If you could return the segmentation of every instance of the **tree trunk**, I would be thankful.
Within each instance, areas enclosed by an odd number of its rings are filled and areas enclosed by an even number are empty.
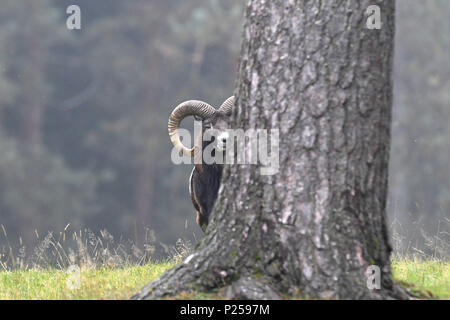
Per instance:
[[[409,297],[392,280],[389,256],[391,249],[386,223],[386,206],[392,96],[391,78],[394,34],[394,1],[280,1],[251,0],[247,3],[238,81],[236,112],[233,119],[235,128],[280,129],[279,155],[280,167],[278,174],[266,176],[260,174],[260,165],[237,165],[225,167],[222,183],[211,224],[195,252],[182,263],[142,289],[134,298],[147,299],[176,294],[181,291],[220,289],[227,297],[248,298],[279,298],[284,294],[308,297],[347,299],[405,298]],[[365,11],[370,4],[380,5],[383,25],[380,30],[367,30]],[[368,290],[366,272],[368,265],[378,265],[381,270],[381,289]]]

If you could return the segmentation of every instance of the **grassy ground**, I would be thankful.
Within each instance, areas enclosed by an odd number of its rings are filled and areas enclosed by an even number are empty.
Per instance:
[[[0,272],[0,299],[127,299],[144,285],[150,281],[157,278],[166,270],[174,266],[172,262],[147,264],[144,266],[132,266],[119,268],[81,269],[80,286],[79,290],[74,275],[60,270],[36,270],[5,272]],[[397,259],[392,262],[394,277],[398,282],[406,284],[410,292],[441,299],[450,299],[450,263],[430,260],[426,261],[401,259]],[[193,295],[187,294],[176,297],[182,299],[203,299],[214,298],[214,296],[206,294],[199,294]]]
[[[81,269],[80,288],[77,290],[77,281],[76,274],[58,270],[36,270],[5,272],[0,272],[0,299],[127,299],[146,283],[158,277],[165,271],[173,266],[173,263],[156,263],[143,266],[134,266],[119,268]]]
[[[409,288],[410,292],[413,293],[418,291],[426,295],[430,295],[434,298],[443,299],[450,299],[450,263],[437,260],[424,260],[416,259],[410,260],[402,258],[404,259],[396,259],[392,261],[392,266],[394,278],[395,280]]]

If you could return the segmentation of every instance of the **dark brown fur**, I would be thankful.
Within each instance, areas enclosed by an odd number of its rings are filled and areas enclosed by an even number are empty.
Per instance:
[[[207,164],[202,162],[196,164],[192,172],[190,180],[190,192],[192,202],[196,211],[196,220],[201,229],[205,232],[210,220],[210,215],[215,203],[220,185],[222,175],[223,165],[215,163],[211,164]],[[215,143],[214,139],[211,141],[202,141],[203,133],[209,128],[213,128],[222,131],[228,129],[229,118],[223,114],[217,113],[212,117],[203,121],[202,126],[202,136],[198,137],[195,144],[196,146],[195,156],[196,162],[200,162],[204,148],[211,143]]]

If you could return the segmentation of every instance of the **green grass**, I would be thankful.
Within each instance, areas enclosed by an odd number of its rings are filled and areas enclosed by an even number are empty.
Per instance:
[[[417,258],[410,260],[402,258],[403,259],[394,259],[392,262],[393,275],[395,280],[406,287],[412,294],[416,293],[438,299],[450,299],[450,263],[437,260],[422,260]]]
[[[62,270],[30,270],[7,272],[0,272],[0,299],[76,299],[80,300],[87,299],[127,299],[148,282],[157,278],[165,271],[174,266],[174,263],[166,262],[168,263],[160,263],[150,264],[143,266],[132,266],[121,268],[81,269],[81,285],[79,289],[69,289],[70,279],[74,276]]]
[[[81,287],[77,289],[69,289],[68,284],[70,275],[66,271],[56,270],[24,270],[8,272],[0,272],[0,299],[127,299],[150,281],[159,277],[162,273],[175,265],[172,261],[138,266],[133,266],[118,268],[81,269]],[[425,261],[419,260],[396,259],[392,263],[394,277],[396,281],[407,286],[410,292],[434,298],[445,299],[450,299],[450,263],[446,262],[430,260]],[[186,293],[175,297],[179,299],[202,299],[221,298],[214,295],[199,293],[192,294]]]

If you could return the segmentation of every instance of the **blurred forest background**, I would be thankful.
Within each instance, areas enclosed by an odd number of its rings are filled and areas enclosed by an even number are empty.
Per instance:
[[[0,223],[8,232],[8,241],[0,235],[0,246],[18,242],[32,248],[37,233],[60,232],[67,227],[74,231],[88,228],[96,234],[105,229],[115,237],[129,238],[138,243],[146,242],[146,227],[151,227],[158,242],[173,244],[179,237],[194,242],[203,235],[195,223],[194,211],[188,194],[188,180],[192,165],[175,166],[171,161],[171,145],[167,132],[168,115],[177,104],[187,99],[201,99],[216,106],[233,93],[239,56],[243,0],[127,0],[72,0],[2,0],[0,8]],[[395,96],[390,177],[389,215],[398,250],[440,250],[447,255],[450,223],[450,40],[450,2],[445,0],[398,0],[394,82]],[[82,30],[67,30],[66,25],[66,9],[71,3],[81,6]]]

